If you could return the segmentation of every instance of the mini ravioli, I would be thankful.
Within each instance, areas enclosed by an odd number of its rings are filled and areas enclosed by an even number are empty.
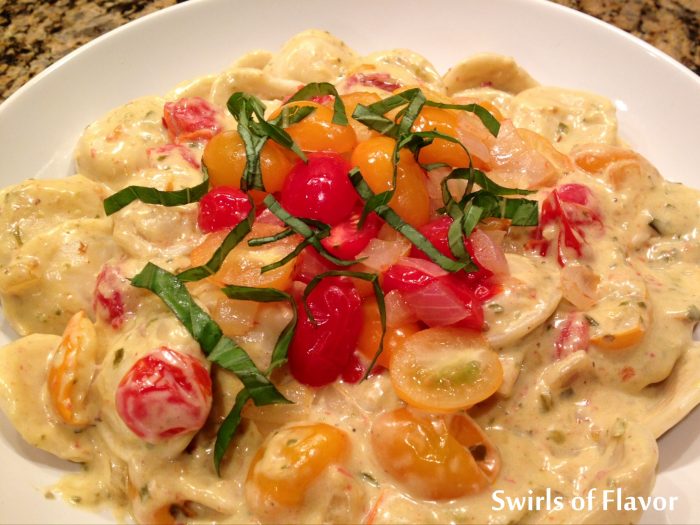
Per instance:
[[[86,128],[75,149],[77,174],[60,180],[30,180],[0,191],[0,296],[6,320],[19,337],[0,350],[0,409],[28,444],[85,467],[48,490],[91,506],[105,505],[141,524],[210,523],[636,523],[640,509],[606,509],[600,494],[614,486],[621,498],[648,498],[659,458],[656,440],[700,403],[700,346],[692,337],[700,316],[700,192],[665,180],[645,158],[620,144],[614,105],[605,97],[568,88],[541,86],[512,58],[484,52],[463,60],[442,76],[427,59],[408,49],[391,49],[362,56],[327,31],[309,30],[293,37],[277,52],[258,50],[232,61],[227,70],[180,83],[165,95],[140,98],[111,111]],[[562,500],[561,508],[524,509],[498,502],[549,493]],[[582,513],[571,502],[591,498],[592,504]]]

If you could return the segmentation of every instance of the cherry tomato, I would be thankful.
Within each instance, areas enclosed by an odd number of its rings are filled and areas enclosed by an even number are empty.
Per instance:
[[[381,227],[382,222],[377,215],[373,213],[368,216],[364,224],[362,229],[358,230],[360,214],[354,214],[351,218],[332,227],[329,236],[321,240],[322,245],[333,255],[339,258],[349,260],[354,258],[369,244],[370,240],[376,237]]]
[[[430,203],[425,174],[408,150],[402,148],[399,158],[397,173],[395,193],[388,205],[406,222],[417,228],[427,223],[430,217]],[[351,163],[360,169],[363,177],[374,193],[378,193],[392,189],[394,140],[384,136],[372,138],[359,144],[352,154]]]
[[[372,298],[366,298],[362,305],[363,321],[362,327],[357,345],[358,350],[363,356],[369,360],[373,359],[378,349],[381,336],[381,323],[380,316],[376,301]],[[384,339],[383,350],[376,363],[376,364],[385,368],[389,368],[390,364],[390,359],[396,348],[403,344],[407,337],[420,330],[420,326],[416,323],[409,323],[393,326],[388,326]]]
[[[355,92],[340,96],[343,101],[350,124],[354,130],[358,143],[380,134],[376,131],[372,130],[358,121],[352,118],[352,116],[358,104],[368,106],[380,100],[380,96],[375,93],[365,92]]]
[[[287,127],[286,131],[303,151],[314,152],[334,152],[338,154],[348,154],[354,149],[357,142],[354,130],[350,125],[345,126],[332,123],[333,112],[331,108],[310,101],[301,101],[288,104],[282,107],[298,106],[303,107],[309,106],[314,108],[313,112],[302,120]],[[272,113],[272,118],[278,115],[280,110]]]
[[[500,469],[500,457],[497,450],[484,433],[472,419],[462,414],[449,417],[437,417],[418,413],[404,408],[381,414],[373,423],[371,431],[371,442],[374,454],[381,466],[395,479],[405,486],[409,493],[415,497],[436,500],[453,499],[481,492],[494,482]]]
[[[345,463],[351,446],[348,436],[344,431],[324,423],[313,423],[284,427],[273,433],[269,437],[258,450],[250,465],[245,483],[245,494],[248,505],[257,516],[265,520],[281,510],[297,508],[303,504],[309,489],[332,465]]]
[[[477,332],[451,327],[440,327],[426,329],[411,335],[391,354],[390,371],[393,386],[399,397],[412,406],[434,412],[449,412],[467,408],[490,397],[501,385],[503,378],[503,371],[497,354],[492,350],[484,337]]]
[[[294,166],[288,175],[281,193],[280,201],[283,207],[293,215],[306,218],[319,220],[332,226],[338,224],[348,218],[354,209],[358,196],[347,175],[350,170],[349,164],[339,155],[331,153],[309,154],[307,163],[300,161]]]
[[[240,180],[246,165],[246,159],[245,146],[237,131],[223,131],[212,138],[205,147],[202,159],[207,168],[212,187],[223,186],[231,186],[240,189]],[[265,191],[269,193],[275,193],[281,190],[285,179],[292,166],[291,162],[281,147],[269,139],[263,147],[260,156],[260,164]],[[257,190],[251,190],[251,195],[258,205],[266,194]]]
[[[316,322],[315,326],[308,318],[300,299],[297,305],[299,319],[296,330],[289,349],[289,364],[292,375],[301,383],[312,386],[321,386],[334,382],[347,367],[355,349],[362,323],[361,298],[351,281],[346,278],[326,278],[308,295],[307,302]]]
[[[178,143],[197,140],[208,140],[221,130],[221,125],[219,121],[220,116],[218,110],[208,102],[200,97],[182,98],[176,101],[167,102],[164,106],[163,126],[167,129],[172,141]]]
[[[139,359],[124,376],[120,382],[116,394],[116,408],[119,415],[129,429],[146,442],[153,443],[168,438],[197,431],[203,426],[208,416],[212,402],[212,383],[207,369],[194,357],[161,346],[161,348]]]
[[[251,204],[246,194],[239,189],[226,186],[220,186],[209,191],[199,202],[199,208],[198,223],[201,230],[207,233],[220,230],[233,228],[246,218],[251,209]]]

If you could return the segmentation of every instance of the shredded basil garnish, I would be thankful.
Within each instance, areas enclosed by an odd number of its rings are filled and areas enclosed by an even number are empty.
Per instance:
[[[348,122],[344,104],[336,89],[332,84],[325,82],[319,83],[310,83],[303,87],[287,100],[286,105],[292,102],[308,100],[313,98],[328,95],[334,96],[334,111],[332,121],[335,124],[347,126]]]
[[[200,346],[209,360],[234,373],[241,381],[249,392],[256,405],[289,402],[255,365],[244,349],[228,337],[224,336],[222,330],[210,316],[198,306],[189,293],[184,283],[175,275],[149,262],[130,282],[133,286],[150,290],[162,300],[181,322]]]
[[[208,192],[209,184],[208,177],[205,176],[204,180],[199,184],[193,187],[170,191],[159,190],[153,187],[139,186],[129,186],[115,193],[104,200],[103,205],[106,215],[110,215],[120,210],[136,200],[149,204],[153,204],[171,207],[176,206],[184,205],[197,202]]]
[[[240,423],[242,412],[246,402],[250,399],[250,392],[245,388],[237,393],[234,405],[229,413],[220,426],[218,430],[214,448],[214,461],[216,472],[220,477],[220,468],[221,462]]]
[[[427,255],[431,261],[447,271],[454,272],[464,269],[468,271],[476,271],[477,267],[471,262],[462,262],[451,259],[440,252],[424,235],[401,219],[396,212],[387,205],[380,205],[373,211],[387,222],[390,226],[403,235],[417,247]],[[375,195],[364,180],[361,173],[358,168],[353,168],[349,173],[350,179],[361,198],[365,201]]]

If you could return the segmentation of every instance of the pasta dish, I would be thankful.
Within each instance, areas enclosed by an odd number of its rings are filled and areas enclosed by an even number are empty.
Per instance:
[[[656,440],[700,403],[700,349],[692,334],[700,315],[699,192],[664,179],[648,161],[619,141],[614,104],[599,94],[541,85],[510,57],[486,53],[466,58],[441,76],[426,58],[403,48],[361,56],[328,32],[310,30],[294,36],[278,52],[252,51],[220,73],[184,82],[163,96],[144,96],[110,112],[86,128],[75,150],[76,174],[63,179],[30,179],[0,192],[0,294],[4,315],[20,337],[0,350],[0,408],[27,443],[84,467],[48,491],[81,506],[107,505],[141,523],[631,523],[650,507],[658,456]]]

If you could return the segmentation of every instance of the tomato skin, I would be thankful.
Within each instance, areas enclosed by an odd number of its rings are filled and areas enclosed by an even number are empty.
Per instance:
[[[360,214],[354,214],[347,220],[332,227],[329,236],[321,240],[321,244],[333,255],[338,258],[348,260],[353,259],[369,244],[370,240],[376,237],[381,227],[382,222],[376,214],[372,213],[367,218],[362,229],[358,230]]]
[[[400,264],[394,264],[385,273],[383,277],[382,287],[385,293],[390,293],[393,289],[403,293],[417,291],[432,283],[437,281],[437,277],[429,274],[417,268]]]
[[[554,345],[555,349],[554,356],[557,359],[562,359],[579,350],[588,351],[590,340],[590,326],[581,312],[570,312],[561,325],[556,327],[559,332]]]
[[[208,102],[200,97],[193,97],[189,98],[182,98],[176,101],[167,102],[164,106],[163,124],[174,143],[179,143],[196,140],[208,140],[221,130],[218,110]]]
[[[129,429],[146,442],[153,443],[169,438],[199,430],[204,424],[208,416],[212,402],[212,383],[207,369],[194,357],[170,349],[166,347],[161,348],[139,359],[124,376],[118,386],[116,394],[116,408],[119,415]]]
[[[343,157],[333,153],[317,153],[308,155],[308,163],[300,161],[292,168],[285,181],[280,198],[281,205],[290,213],[295,216],[318,220],[333,226],[340,223],[349,217],[355,206],[358,196],[347,175],[351,167]]]
[[[246,218],[252,207],[247,195],[239,189],[226,186],[220,186],[209,191],[200,201],[199,207],[198,223],[202,231],[208,233],[220,230],[233,228]]]
[[[557,223],[560,228],[557,246],[559,265],[564,266],[571,255],[581,257],[583,253],[583,248],[586,244],[585,229],[594,226],[602,227],[602,219],[598,203],[589,188],[580,184],[565,184],[553,190],[543,202],[541,208],[540,223],[534,233],[533,245],[539,248],[540,255],[544,256],[548,253],[549,242],[543,239],[542,232],[548,224]]]
[[[336,380],[348,367],[357,342],[362,324],[361,299],[352,281],[346,278],[333,277],[324,279],[312,290],[307,299],[307,303],[316,321],[316,327],[308,318],[300,298],[296,305],[299,318],[296,331],[290,345],[288,358],[291,373],[299,382],[311,386],[323,386]]]

